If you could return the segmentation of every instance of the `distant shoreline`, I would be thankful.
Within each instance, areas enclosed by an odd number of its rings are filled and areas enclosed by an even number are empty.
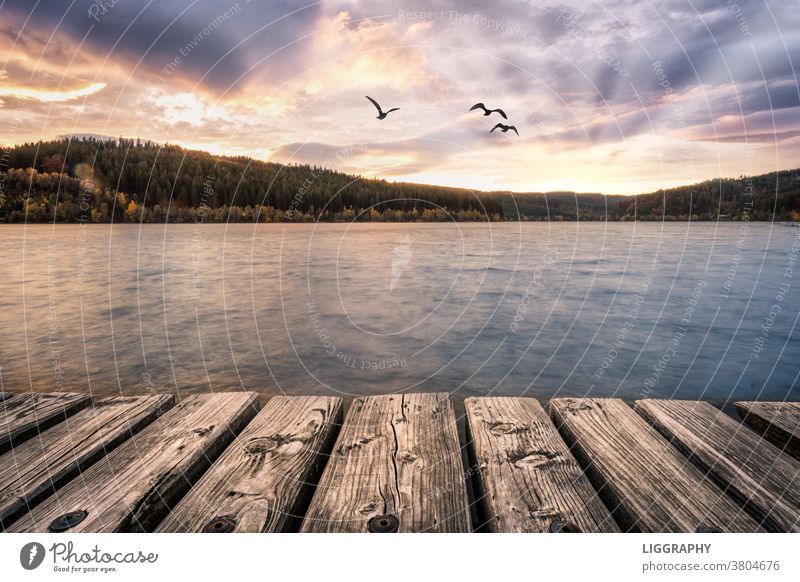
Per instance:
[[[0,221],[0,226],[25,225],[50,225],[65,226],[69,225],[82,226],[94,225],[167,226],[173,225],[190,226],[245,224],[260,225],[294,225],[339,224],[347,225],[356,224],[442,224],[455,223],[459,224],[562,223],[664,223],[675,224],[679,223],[738,224],[748,223],[773,224],[789,227],[800,227],[800,221],[753,219],[745,221],[735,220],[725,220],[673,218],[659,219],[650,218],[628,219],[621,219],[611,218],[607,220],[588,218],[582,218],[577,220],[557,218],[549,219],[506,219],[499,220],[355,220],[351,221],[333,220],[319,220],[297,221],[293,220],[271,221],[250,220],[228,221],[165,221],[161,222],[115,221],[26,221]]]
[[[577,221],[707,221],[800,222],[800,168],[761,175],[718,179],[632,196],[566,192],[542,192],[518,193],[474,190],[372,179],[309,165],[288,166],[245,158],[227,158],[173,146],[123,139],[107,141],[84,139],[20,144],[8,150],[0,178],[0,223],[247,223],[259,222],[278,223],[426,222]]]

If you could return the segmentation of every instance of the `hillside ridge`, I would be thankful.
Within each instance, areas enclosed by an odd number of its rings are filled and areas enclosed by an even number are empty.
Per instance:
[[[87,136],[16,145],[4,152],[0,200],[0,222],[166,222],[212,222],[413,221],[590,220],[800,220],[800,168],[761,175],[714,179],[690,185],[630,196],[595,193],[485,191],[367,178],[311,165],[287,165],[239,156],[219,156],[174,145],[122,138],[110,139]]]

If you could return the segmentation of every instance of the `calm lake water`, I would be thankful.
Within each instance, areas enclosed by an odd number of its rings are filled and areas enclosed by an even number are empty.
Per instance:
[[[800,229],[768,224],[644,223],[507,223],[501,224],[145,225],[0,225],[0,374],[4,391],[69,389],[103,395],[168,391],[180,393],[248,389],[270,394],[335,393],[354,395],[407,391],[448,391],[457,395],[524,394],[547,399],[555,395],[702,398],[724,403],[737,399],[799,399],[800,337],[797,327],[800,303]]]

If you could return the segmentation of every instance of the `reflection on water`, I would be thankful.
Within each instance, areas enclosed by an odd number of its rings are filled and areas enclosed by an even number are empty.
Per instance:
[[[174,225],[0,226],[0,364],[4,391],[74,389],[98,394],[246,389],[264,392],[366,394],[399,391],[449,391],[460,395],[501,394],[618,396],[631,399],[649,396],[711,399],[799,399],[800,337],[796,329],[800,304],[799,229],[767,224],[554,223],[498,224]]]

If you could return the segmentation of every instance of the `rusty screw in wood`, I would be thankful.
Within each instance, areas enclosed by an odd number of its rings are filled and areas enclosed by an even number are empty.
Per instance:
[[[552,521],[549,528],[551,533],[582,533],[579,527],[573,523],[565,520],[559,520],[557,519]]]
[[[202,531],[205,533],[228,533],[233,531],[236,526],[236,522],[229,517],[225,516],[217,516],[208,521],[204,526]]]
[[[722,530],[714,526],[704,525],[706,524],[699,524],[695,530],[695,533],[722,533]]]
[[[372,533],[397,533],[399,526],[399,522],[398,518],[392,515],[379,515],[370,519],[368,523],[368,530]]]
[[[85,519],[88,514],[85,510],[78,510],[69,512],[58,517],[50,523],[49,528],[51,532],[61,532],[66,531],[78,524]]]

